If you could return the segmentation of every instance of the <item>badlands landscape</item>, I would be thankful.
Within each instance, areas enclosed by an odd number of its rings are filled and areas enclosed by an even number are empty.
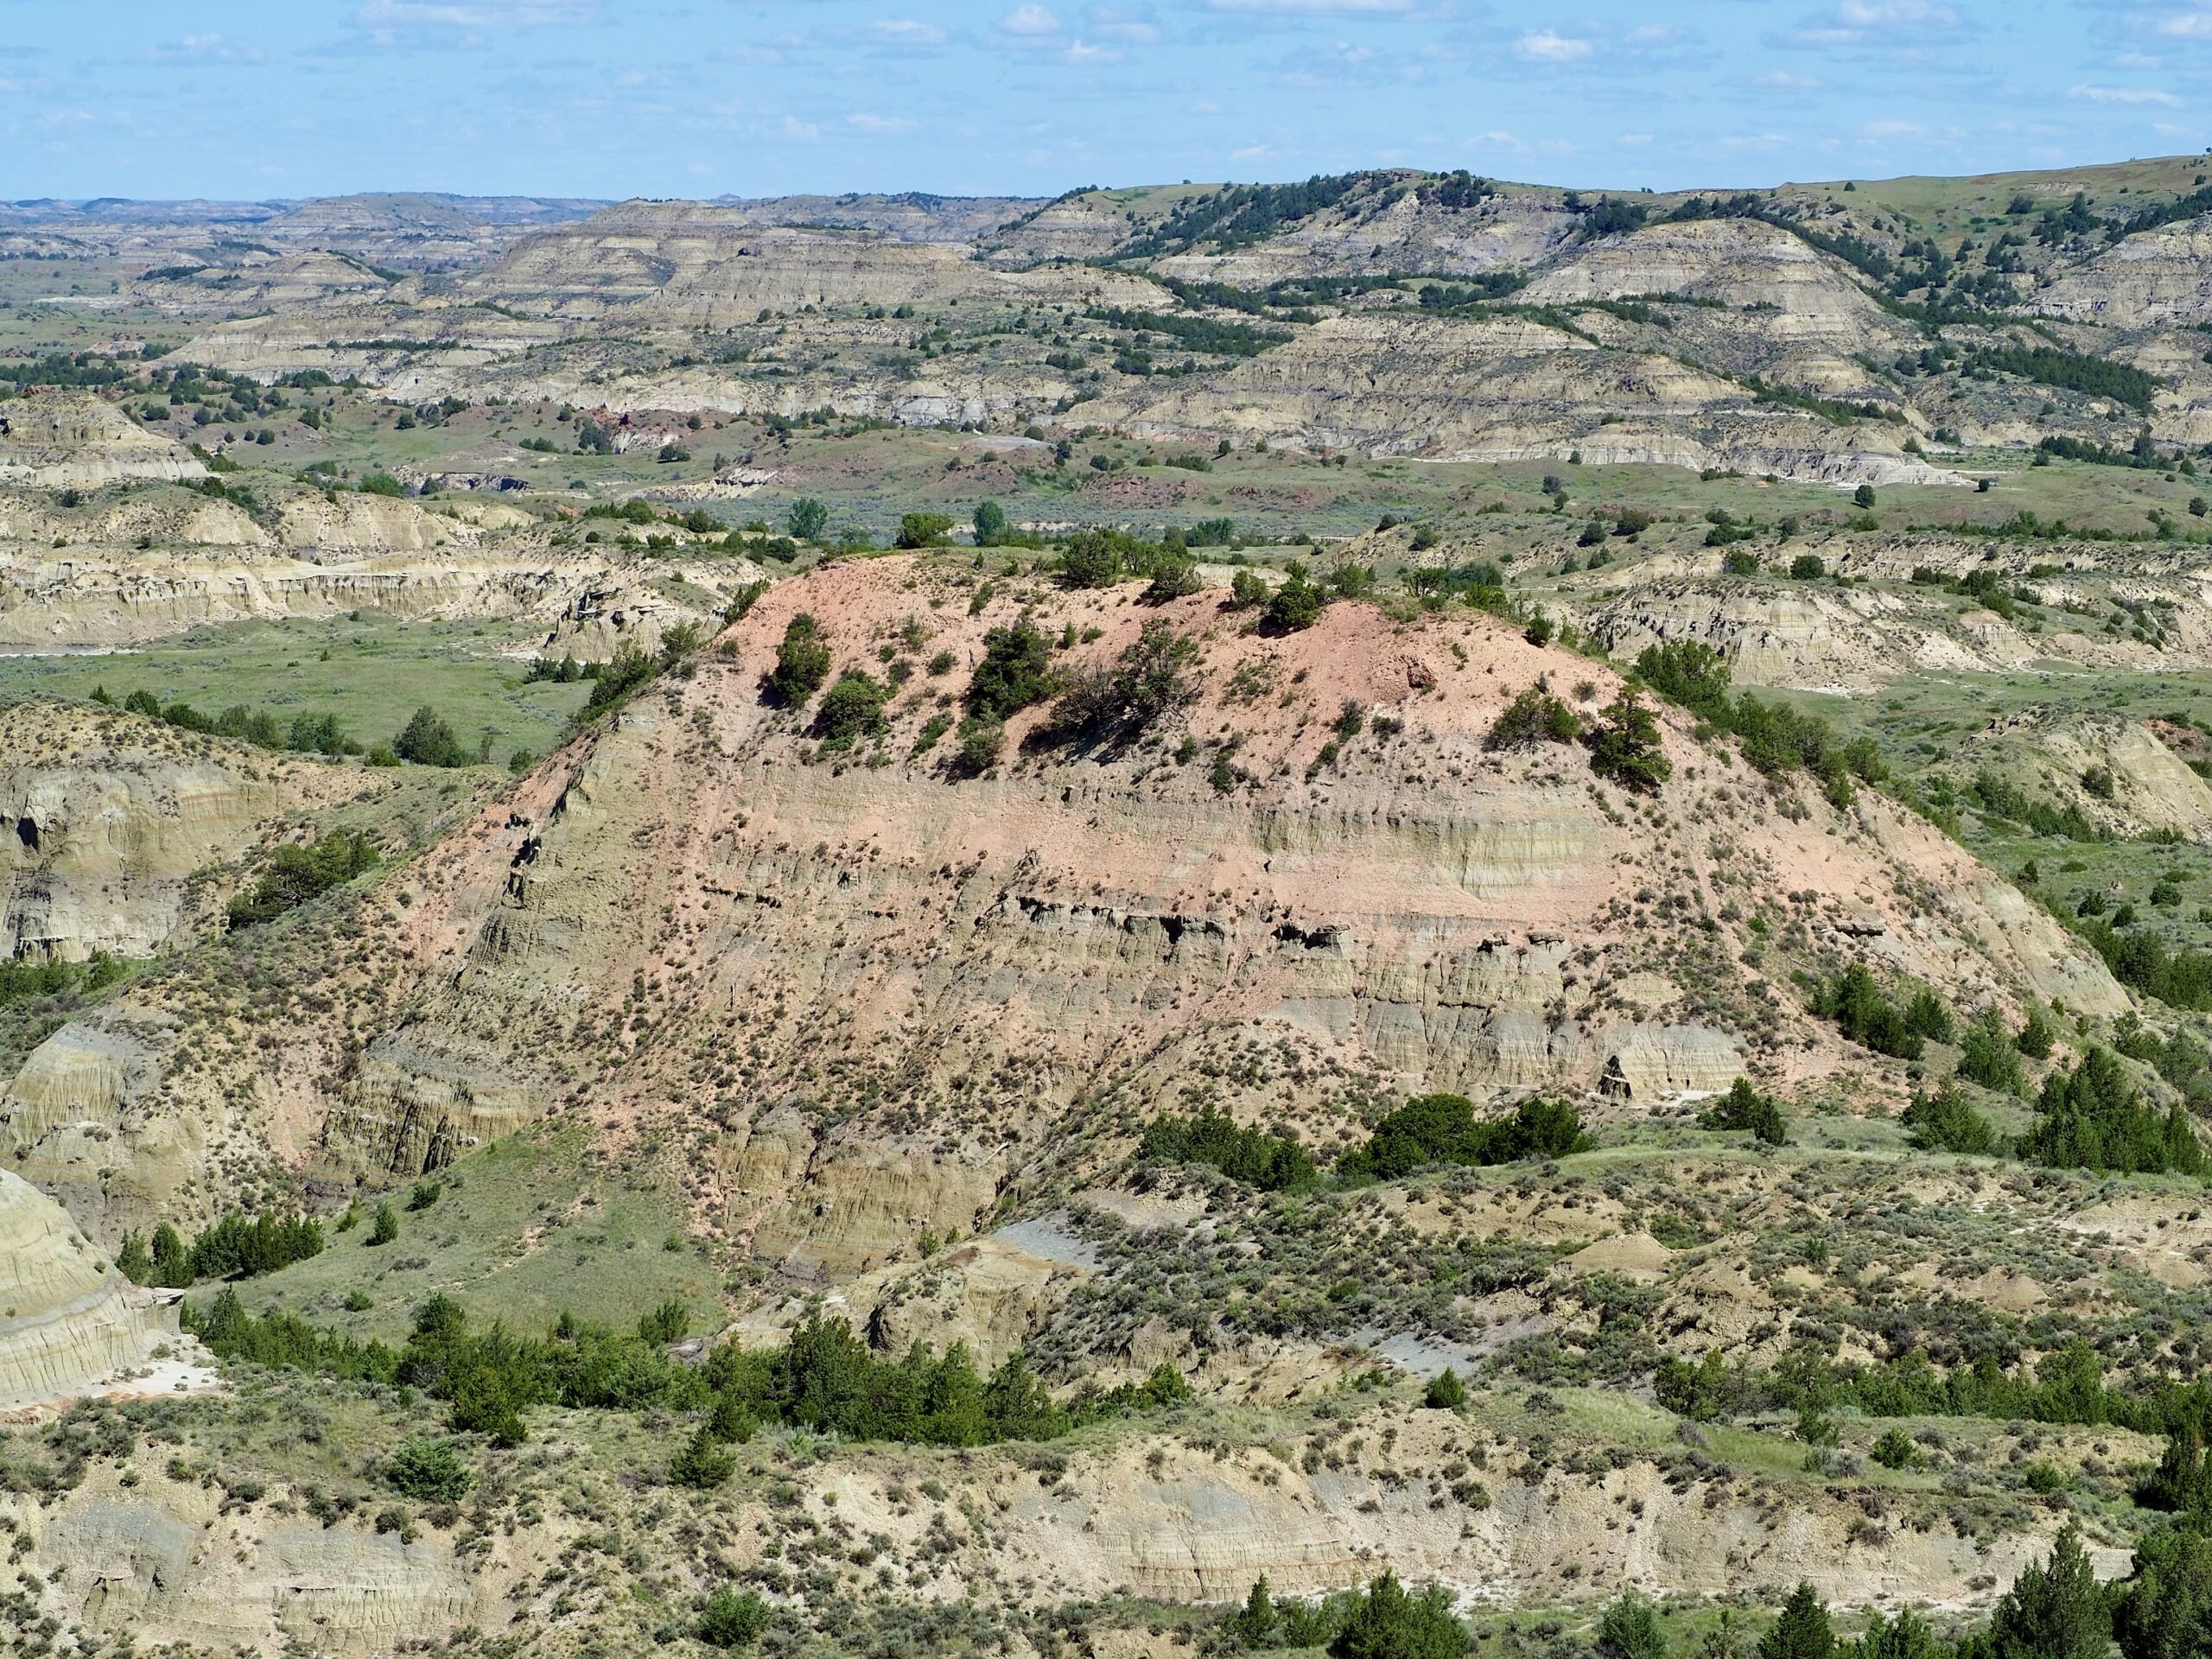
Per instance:
[[[1742,1659],[2189,1656],[2212,1644],[2212,161],[2193,156],[2040,173],[1616,194],[1394,168],[1267,184],[1085,189],[1050,200],[867,194],[699,201],[387,194],[283,201],[0,204],[0,1651],[28,1655],[1215,1654]]]

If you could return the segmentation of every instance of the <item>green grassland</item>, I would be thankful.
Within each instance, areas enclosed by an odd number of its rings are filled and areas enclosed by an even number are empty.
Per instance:
[[[346,1232],[327,1219],[324,1253],[237,1287],[251,1309],[281,1306],[326,1328],[396,1343],[405,1338],[414,1307],[432,1292],[448,1294],[485,1324],[499,1319],[524,1333],[540,1335],[563,1313],[623,1331],[633,1327],[639,1314],[673,1297],[686,1305],[696,1332],[718,1328],[720,1281],[704,1248],[686,1237],[684,1207],[678,1185],[649,1150],[623,1166],[590,1154],[588,1130],[545,1124],[486,1146],[431,1178],[437,1196],[422,1209],[410,1209],[408,1193],[393,1195],[401,1225],[397,1241],[370,1246],[369,1204]],[[347,1307],[346,1295],[356,1291],[370,1306]],[[203,1286],[194,1295],[206,1300],[216,1287]]]
[[[84,698],[102,686],[118,702],[134,690],[151,691],[164,705],[180,699],[212,715],[235,703],[270,711],[285,726],[298,713],[332,713],[363,745],[388,741],[426,703],[438,709],[467,745],[490,738],[492,758],[503,762],[518,748],[542,753],[556,744],[589,689],[582,683],[525,683],[522,664],[505,654],[536,637],[497,625],[420,620],[403,622],[365,617],[256,622],[203,627],[142,650],[98,656],[0,657],[0,700],[41,695]]]

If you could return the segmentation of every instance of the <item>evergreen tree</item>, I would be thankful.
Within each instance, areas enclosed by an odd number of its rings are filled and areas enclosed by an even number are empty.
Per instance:
[[[801,612],[791,619],[779,648],[777,664],[767,677],[770,688],[781,699],[791,705],[804,702],[827,678],[831,664],[831,650],[815,616]]]
[[[1757,1659],[1830,1659],[1836,1644],[1827,1606],[1808,1581],[1802,1580],[1784,1605],[1776,1622],[1761,1638],[1756,1648]]]
[[[1452,1612],[1449,1595],[1438,1585],[1410,1595],[1387,1569],[1353,1602],[1329,1649],[1332,1659],[1460,1659],[1470,1645],[1467,1630]]]
[[[181,1236],[173,1226],[165,1222],[157,1226],[154,1235],[152,1248],[153,1282],[160,1287],[188,1288],[194,1281],[188,1252]]]
[[[2059,1535],[2046,1564],[2024,1569],[1995,1609],[1986,1640],[1988,1659],[2104,1659],[2112,1630],[2112,1614],[2105,1590],[2096,1580],[2075,1525],[2070,1522]]]
[[[1652,1606],[1632,1592],[1621,1597],[1608,1607],[1599,1625],[1598,1648],[1605,1659],[1665,1659],[1669,1646]]]

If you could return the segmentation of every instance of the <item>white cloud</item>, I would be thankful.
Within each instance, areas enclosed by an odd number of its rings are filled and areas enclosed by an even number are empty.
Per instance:
[[[1567,64],[1588,59],[1595,50],[1592,43],[1586,40],[1562,35],[1549,29],[1524,35],[1516,42],[1515,50],[1517,55],[1529,61],[1554,64]]]
[[[476,29],[582,25],[599,22],[601,14],[596,0],[465,0],[461,4],[434,0],[369,0],[355,15],[355,22],[370,28],[421,27]]]
[[[874,134],[894,134],[912,132],[918,130],[918,123],[905,118],[887,117],[871,112],[862,111],[849,114],[847,118],[848,124],[860,130]]]
[[[1859,130],[1861,137],[1873,140],[1925,137],[1929,130],[1918,124],[1896,119],[1883,119],[1865,123]]]
[[[150,55],[163,61],[214,63],[261,63],[266,56],[260,48],[212,32],[186,35],[178,42],[155,47]]]
[[[1219,12],[1304,16],[1395,15],[1412,11],[1414,0],[1207,0],[1211,10]]]
[[[2212,12],[2194,11],[2173,14],[2158,21],[2154,28],[2158,34],[2176,39],[2212,40]]]
[[[1071,43],[1065,54],[1068,62],[1080,64],[1114,64],[1124,61],[1127,54],[1113,48],[1093,45],[1078,38]]]
[[[1093,7],[1086,16],[1086,23],[1096,36],[1132,45],[1155,45],[1161,38],[1161,31],[1147,8],[1123,10],[1109,7]]]
[[[1060,29],[1060,22],[1054,13],[1042,4],[1026,3],[1017,7],[1000,20],[997,28],[1007,35],[1033,39],[1058,34]]]
[[[2077,85],[2069,89],[2069,96],[2081,100],[2100,104],[2128,105],[2152,105],[2178,107],[2182,100],[2171,93],[2153,89],[2111,87],[2083,85]]]
[[[1823,83],[1815,77],[1802,75],[1785,71],[1777,71],[1757,77],[1752,85],[1767,89],[1783,91],[1808,91],[1819,89]]]
[[[819,128],[816,124],[801,121],[793,116],[786,115],[782,118],[779,130],[785,137],[801,142],[812,142],[819,137]]]
[[[1654,143],[1655,136],[1649,133],[1637,132],[1620,134],[1617,142],[1622,146],[1628,148],[1643,148]]]
[[[1514,132],[1500,130],[1494,130],[1473,135],[1466,141],[1470,147],[1502,149],[1521,152],[1528,148]]]
[[[1262,143],[1243,147],[1230,152],[1230,159],[1236,161],[1257,161],[1266,159],[1272,152],[1268,145]]]
[[[910,18],[878,19],[869,25],[869,35],[880,44],[911,48],[936,47],[944,43],[946,38],[945,31],[936,25]]]
[[[1841,0],[1835,15],[1848,28],[1875,29],[1945,29],[1956,27],[1961,18],[1955,9],[1928,0]]]

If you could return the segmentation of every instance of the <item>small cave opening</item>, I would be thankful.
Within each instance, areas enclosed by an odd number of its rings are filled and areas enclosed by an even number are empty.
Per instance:
[[[16,820],[15,830],[20,843],[27,849],[36,851],[40,847],[40,831],[35,819],[26,815]]]

